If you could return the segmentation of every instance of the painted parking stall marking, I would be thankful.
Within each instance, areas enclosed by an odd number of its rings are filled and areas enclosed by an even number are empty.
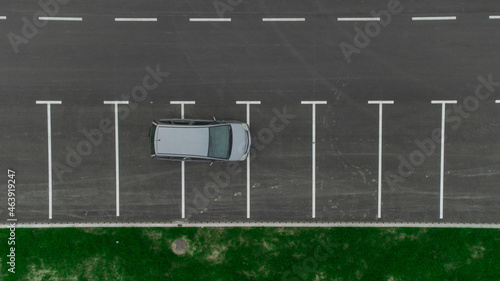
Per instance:
[[[115,18],[115,22],[157,22],[157,18]]]
[[[250,151],[246,158],[247,164],[247,213],[247,218],[250,218]],[[250,128],[250,105],[253,104],[261,104],[261,102],[259,101],[236,101],[236,104],[246,104],[246,122]]]
[[[301,104],[311,104],[312,106],[312,218],[315,218],[316,200],[316,169],[315,165],[316,161],[316,110],[316,105],[319,104],[327,104],[327,101],[301,101]]]
[[[81,21],[84,19],[81,17],[38,17],[39,20],[44,21]]]
[[[231,22],[231,18],[189,18],[189,21],[192,22]]]
[[[181,161],[181,216],[184,220],[185,216],[185,161]],[[195,101],[172,101],[169,103],[174,104],[180,104],[181,106],[181,119],[184,119],[184,105],[187,104],[195,104]]]
[[[412,17],[412,20],[415,21],[452,21],[456,20],[456,16],[432,16],[430,17]]]
[[[337,18],[337,21],[380,21],[380,17],[356,17],[350,18],[344,17],[342,18]]]
[[[490,20],[499,19],[500,19],[500,15],[490,15],[489,18]]]
[[[383,108],[383,104],[394,104],[394,100],[386,100],[384,101],[368,101],[368,104],[378,104],[379,106],[379,136],[378,157],[378,213],[377,217],[381,219],[381,208],[382,196],[381,198],[382,190],[382,132]]]
[[[119,148],[118,119],[118,105],[121,104],[129,104],[129,102],[127,101],[105,101],[102,103],[107,104],[114,104],[115,120],[115,164],[116,186],[116,216],[120,216],[119,207],[119,154]]]
[[[456,104],[458,100],[432,100],[431,103],[434,104],[440,104],[442,105],[442,109],[441,132],[441,148],[440,171],[440,219],[443,219],[443,204],[444,182],[444,150],[445,136],[445,132],[446,104]]]
[[[0,20],[5,20],[8,18],[5,16],[0,16]]]
[[[262,18],[262,21],[265,22],[304,22],[305,20],[305,18]]]
[[[62,101],[36,101],[36,104],[46,104],[47,106],[47,120],[48,142],[48,180],[49,202],[49,219],[52,219],[52,152],[51,131],[51,105],[54,104],[62,104]]]
[[[169,103],[174,104],[180,104],[181,106],[181,119],[182,119],[186,118],[184,116],[184,105],[187,104],[195,104],[195,101],[172,101]]]

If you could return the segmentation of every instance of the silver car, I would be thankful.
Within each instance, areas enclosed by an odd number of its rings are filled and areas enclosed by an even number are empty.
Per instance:
[[[153,121],[150,127],[149,134],[149,144],[151,157],[161,160],[184,161],[206,161],[210,162],[219,161],[242,161],[247,158],[251,144],[251,138],[249,128],[247,124],[239,121],[219,121],[214,118],[213,120],[183,119],[158,119]]]

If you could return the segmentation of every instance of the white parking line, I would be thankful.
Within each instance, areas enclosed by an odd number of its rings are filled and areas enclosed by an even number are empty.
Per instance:
[[[441,150],[440,171],[440,219],[443,219],[443,210],[444,178],[444,154],[445,132],[445,120],[446,116],[445,111],[446,104],[455,104],[458,102],[455,100],[432,100],[431,103],[434,104],[441,104],[442,106],[442,110],[441,131]]]
[[[433,17],[412,17],[412,20],[415,21],[431,21],[448,20],[456,20],[456,16],[437,16]]]
[[[262,21],[265,22],[304,22],[305,20],[305,18],[262,18]]]
[[[38,17],[39,20],[54,21],[81,21],[83,20],[82,17]]]
[[[382,190],[382,131],[383,133],[382,128],[383,104],[394,104],[393,100],[390,101],[388,100],[384,101],[368,101],[368,104],[379,104],[379,138],[378,159],[378,218],[381,218],[381,206],[382,196],[381,198]]]
[[[49,200],[49,219],[52,219],[52,151],[51,144],[52,146],[51,137],[51,104],[62,104],[62,101],[36,101],[36,104],[46,104],[47,106],[47,119],[48,141],[48,178]]]
[[[490,21],[492,19],[500,19],[500,15],[490,15],[489,17]]]
[[[316,193],[315,189],[316,185],[316,166],[315,168],[316,156],[315,146],[316,138],[316,104],[327,104],[327,101],[301,101],[301,104],[311,104],[312,106],[312,218],[315,218],[316,200]]]
[[[189,18],[189,21],[192,22],[231,22],[231,18]]]
[[[380,17],[358,17],[356,18],[337,18],[338,21],[380,21]]]
[[[157,22],[157,18],[115,18],[115,22]]]
[[[184,119],[184,105],[187,104],[195,104],[195,101],[171,101],[170,104],[176,104],[181,105],[181,119]]]
[[[250,151],[246,158],[247,164],[247,213],[247,218],[250,218]],[[246,104],[246,122],[250,128],[250,104],[261,104],[261,102],[259,101],[236,101],[236,104]]]
[[[0,16],[0,20],[5,20],[8,18],[5,16]]]
[[[118,105],[121,104],[129,104],[129,102],[127,101],[105,101],[102,103],[107,104],[114,104],[115,120],[115,162],[116,170],[115,168],[116,184],[116,216],[120,216],[119,207],[119,148],[118,119]]]
[[[500,100],[496,100],[495,102],[498,103],[500,103]]]
[[[185,216],[185,161],[181,161],[181,216],[184,220]],[[169,103],[174,104],[180,104],[181,106],[181,119],[184,119],[184,105],[187,104],[195,104],[195,101],[172,101]]]

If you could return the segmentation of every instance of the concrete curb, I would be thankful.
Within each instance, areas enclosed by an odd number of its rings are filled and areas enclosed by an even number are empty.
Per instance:
[[[102,227],[106,228],[129,227],[197,227],[201,228],[206,227],[362,227],[385,228],[395,227],[416,228],[471,228],[494,229],[500,229],[500,224],[458,223],[428,223],[386,222],[382,223],[370,222],[237,222],[189,222],[148,222],[114,223],[114,222],[90,223],[16,223],[15,228],[93,228]],[[10,228],[9,223],[0,225],[0,228]]]

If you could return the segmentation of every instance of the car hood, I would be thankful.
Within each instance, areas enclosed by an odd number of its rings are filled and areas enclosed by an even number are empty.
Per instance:
[[[251,143],[250,135],[249,131],[244,129],[241,123],[237,123],[235,124],[231,124],[232,130],[232,149],[231,154],[229,160],[234,161],[242,160],[241,159],[244,155],[248,153]]]

